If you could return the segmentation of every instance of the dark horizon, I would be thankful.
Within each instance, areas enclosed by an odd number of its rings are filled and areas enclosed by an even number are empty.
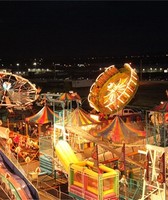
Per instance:
[[[168,18],[168,2],[138,1],[104,1],[80,1],[82,2],[74,1],[48,1],[50,2],[42,1],[15,1],[4,2],[0,2],[0,23],[1,27],[0,38],[0,58],[14,58],[18,59],[37,58],[43,57],[49,59],[57,58],[88,57],[95,57],[131,55],[160,54],[168,52],[168,28],[167,24]]]

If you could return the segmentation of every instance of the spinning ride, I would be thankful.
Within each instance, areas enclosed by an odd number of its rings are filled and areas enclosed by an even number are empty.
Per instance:
[[[88,99],[90,106],[96,110],[98,112],[104,113],[107,114],[113,114],[120,110],[129,103],[130,100],[132,99],[138,88],[138,82],[139,80],[136,72],[132,69],[130,65],[126,63],[121,69],[118,69],[113,65],[109,67],[102,73],[98,76],[96,80],[91,87]]]
[[[8,73],[0,72],[0,106],[15,107],[26,106],[30,104],[35,101],[38,97],[38,90],[36,87],[36,86],[26,79],[20,76],[10,73]]]

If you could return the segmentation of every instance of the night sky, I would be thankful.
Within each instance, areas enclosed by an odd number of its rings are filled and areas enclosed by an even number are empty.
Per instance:
[[[150,53],[155,54],[162,52],[168,52],[168,2],[164,1],[160,2],[156,1],[79,1],[38,1],[5,1],[0,3],[0,58],[5,57],[16,57],[20,58],[31,57],[60,57],[97,56],[136,55],[146,54]]]

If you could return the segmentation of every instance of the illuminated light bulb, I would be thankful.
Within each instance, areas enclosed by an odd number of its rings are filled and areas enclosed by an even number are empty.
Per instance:
[[[10,82],[4,82],[3,85],[3,89],[6,91],[8,91],[11,87],[12,86]]]

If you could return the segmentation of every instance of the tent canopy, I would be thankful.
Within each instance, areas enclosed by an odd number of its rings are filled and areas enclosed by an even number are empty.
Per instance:
[[[48,106],[44,106],[39,112],[32,116],[28,117],[25,119],[27,123],[28,122],[32,122],[38,124],[45,124],[51,122],[53,122],[55,119],[56,121],[60,118],[58,114],[54,113]]]
[[[97,121],[90,117],[90,116],[86,111],[81,108],[77,108],[67,117],[66,124],[67,125],[83,126],[88,125],[100,123],[101,122]]]
[[[75,92],[76,93],[72,92],[74,93],[63,93],[59,96],[61,97],[58,97],[59,100],[64,101],[79,101],[80,102],[81,101],[81,97]]]
[[[98,136],[103,136],[105,138],[111,139],[113,142],[118,143],[122,143],[122,141],[124,141],[128,143],[131,142],[133,142],[139,138],[139,136],[145,136],[145,131],[139,130],[136,129],[131,127],[131,126],[127,124],[118,116],[116,116],[112,122],[107,126],[103,129],[98,132]]]

